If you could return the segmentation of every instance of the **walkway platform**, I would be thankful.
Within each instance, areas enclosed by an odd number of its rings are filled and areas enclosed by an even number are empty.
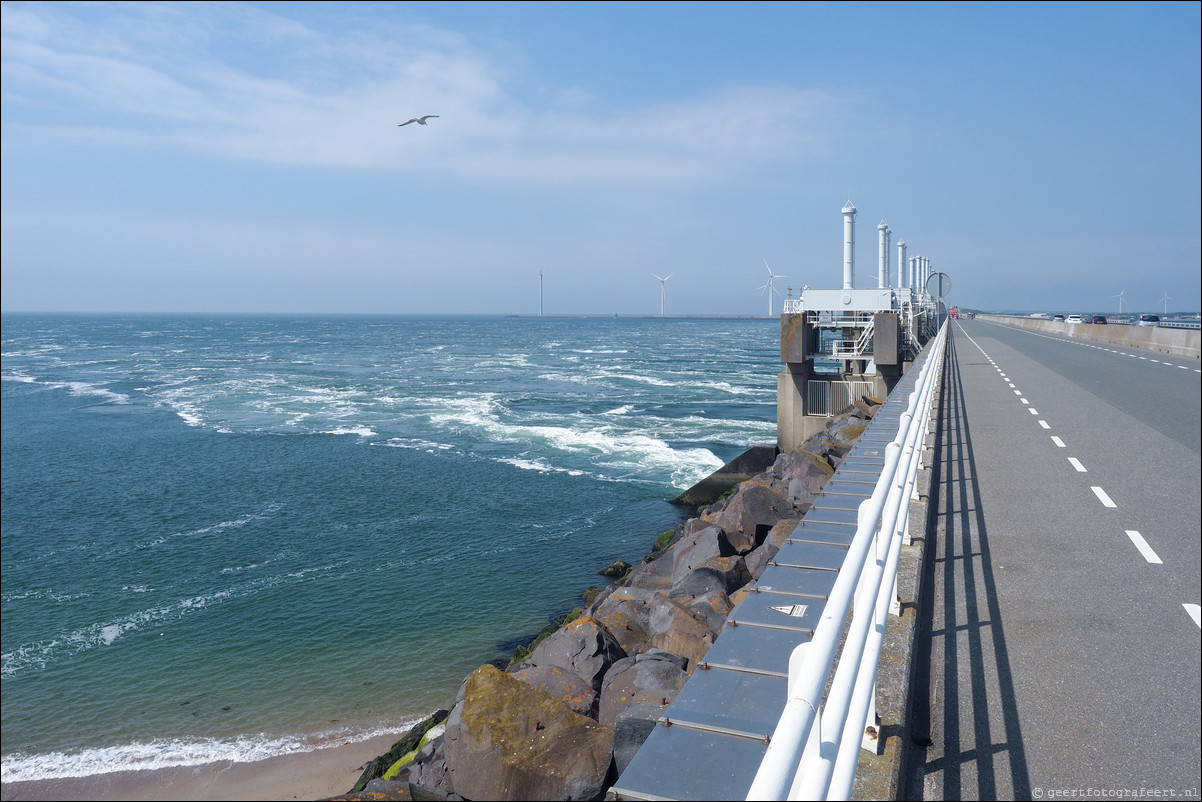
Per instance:
[[[858,505],[871,495],[884,464],[884,449],[894,438],[926,353],[901,378],[780,551],[728,616],[722,632],[606,797],[613,800],[743,800],[752,784],[786,701],[788,661],[795,646],[810,641],[855,533]]]

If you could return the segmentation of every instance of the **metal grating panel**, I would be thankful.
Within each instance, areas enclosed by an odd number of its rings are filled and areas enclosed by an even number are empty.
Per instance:
[[[811,640],[810,629],[774,629],[734,623],[746,615],[757,617],[761,614],[750,608],[741,612],[742,604],[732,612],[732,617],[721,635],[705,656],[703,664],[719,668],[759,672],[776,676],[783,679],[787,671],[788,657],[796,646]],[[824,599],[778,594],[761,594],[765,604],[774,597],[780,605],[800,603],[818,611],[818,616],[826,605]]]
[[[771,564],[794,567],[827,569],[836,572],[842,565],[848,551],[845,546],[790,541],[783,546],[773,560]]]
[[[858,524],[858,511],[854,509],[841,509],[823,504],[811,509],[802,519],[809,525],[816,523],[829,523],[846,525],[854,527]]]
[[[856,534],[857,528],[848,526],[815,523],[804,527],[796,527],[786,540],[787,543],[812,543],[835,544],[845,547],[849,547]]]
[[[767,738],[776,726],[787,695],[787,676],[717,668],[706,669],[700,666],[693,673],[660,719],[676,726],[689,726],[755,738]],[[799,640],[808,640],[808,636],[776,630],[768,634],[789,633]],[[786,651],[784,664],[787,669],[787,656],[791,648]]]
[[[826,570],[773,565],[768,565],[750,592],[755,593],[766,592],[827,599],[837,577],[837,572]]]
[[[768,744],[758,740],[729,736],[677,726],[667,727],[661,724],[656,726],[610,792],[614,798],[621,800],[741,800],[745,798],[766,751]]]
[[[749,594],[732,613],[728,621],[738,630],[745,630],[750,626],[799,631],[811,637],[825,606],[825,600],[805,598],[789,595],[767,592],[756,594]],[[706,662],[717,662],[717,658],[713,658],[707,653]],[[776,652],[775,657],[779,666],[780,653]]]

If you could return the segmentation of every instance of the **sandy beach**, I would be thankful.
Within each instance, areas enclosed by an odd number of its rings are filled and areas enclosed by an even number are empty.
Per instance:
[[[367,740],[309,752],[292,754],[255,762],[239,763],[226,761],[199,766],[145,771],[127,771],[86,777],[2,784],[0,788],[0,800],[160,800],[167,802],[178,800],[246,800],[252,802],[268,800],[320,800],[345,794],[357,780],[367,762],[389,750],[394,742],[404,735],[404,730]]]

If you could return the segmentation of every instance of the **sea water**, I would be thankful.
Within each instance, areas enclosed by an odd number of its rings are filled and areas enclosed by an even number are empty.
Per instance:
[[[614,561],[641,559],[657,536],[692,514],[667,501],[750,446],[775,442],[775,386],[780,367],[778,323],[763,319],[468,317],[291,317],[7,315],[3,315],[0,636],[3,782],[10,782],[267,757],[390,733],[452,701],[462,678],[581,602],[584,588],[607,583],[597,572]]]

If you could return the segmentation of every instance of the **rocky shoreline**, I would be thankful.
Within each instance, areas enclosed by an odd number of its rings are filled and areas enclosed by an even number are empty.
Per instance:
[[[548,628],[504,665],[487,664],[468,675],[451,705],[418,724],[387,753],[370,762],[352,789],[335,800],[602,800],[719,634],[729,613],[771,561],[882,403],[865,397],[832,420],[798,449],[777,455],[770,469],[743,481],[675,529],[661,534],[647,558],[632,567],[620,562],[601,572],[617,579],[605,589],[592,588],[583,595],[585,606]]]

